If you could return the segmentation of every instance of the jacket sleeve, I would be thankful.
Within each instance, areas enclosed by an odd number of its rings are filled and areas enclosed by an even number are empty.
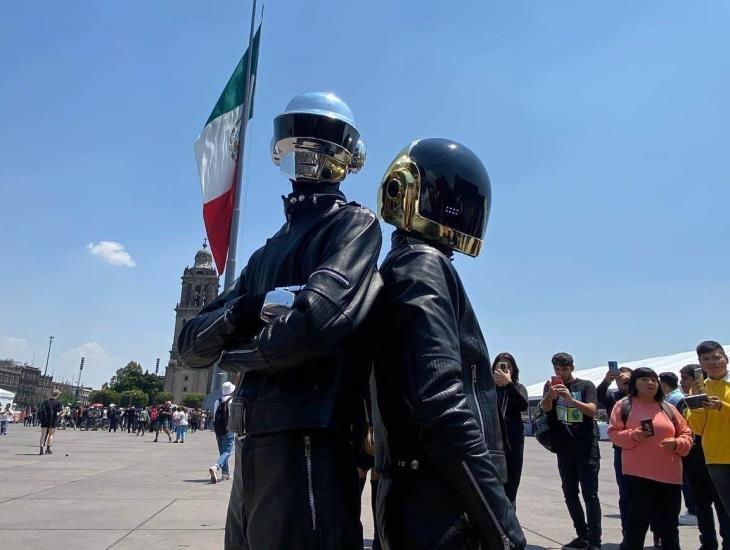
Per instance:
[[[183,363],[187,366],[194,368],[202,368],[210,366],[218,359],[225,346],[236,337],[236,327],[231,320],[233,309],[239,297],[246,293],[246,270],[244,270],[233,289],[222,294],[199,312],[197,316],[187,321],[181,331],[177,341],[178,352]]]
[[[669,405],[674,411],[674,417],[676,433],[675,438],[677,446],[675,452],[679,455],[683,457],[688,455],[694,443],[692,432],[684,418],[673,405],[669,404]]]
[[[290,311],[269,322],[247,348],[236,354],[235,362],[226,360],[226,370],[247,372],[254,371],[277,373],[302,366],[312,359],[327,355],[340,348],[343,342],[362,322],[374,302],[381,285],[377,270],[377,262],[382,240],[380,229],[376,217],[368,210],[358,207],[346,206],[338,215],[337,221],[331,228],[330,244],[324,252],[322,261],[310,275],[304,287],[297,295]]]
[[[457,301],[455,280],[447,259],[438,252],[429,250],[404,258],[404,264],[395,268],[399,273],[393,287],[385,291],[390,296],[389,325],[403,329],[404,371],[398,375],[401,391],[419,431],[419,438],[425,450],[466,505],[468,515],[492,548],[518,547],[524,543],[524,535],[504,491],[500,477],[484,441],[478,421],[468,404],[463,383],[456,308]]]
[[[610,383],[604,379],[596,388],[597,398],[598,404],[602,405],[604,408],[608,408],[610,404],[607,400],[607,394]]]
[[[527,390],[522,384],[514,382],[507,385],[506,390],[509,396],[509,407],[512,412],[522,412],[528,409],[529,405]]]
[[[621,407],[617,405],[613,409],[608,429],[608,435],[611,441],[617,446],[623,449],[632,449],[639,445],[639,441],[635,440],[632,436],[638,431],[640,431],[639,428],[629,428],[622,423],[621,416]]]

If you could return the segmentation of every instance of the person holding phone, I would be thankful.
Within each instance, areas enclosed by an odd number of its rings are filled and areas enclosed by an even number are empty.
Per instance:
[[[606,409],[606,415],[610,419],[614,405],[628,394],[628,383],[633,372],[631,368],[623,366],[618,366],[618,362],[609,360],[609,367],[603,381],[596,387],[598,404]],[[628,502],[621,464],[621,448],[614,444],[613,448],[614,458],[613,462],[615,477],[619,492],[619,508],[623,539],[625,537],[628,515]],[[616,387],[611,389],[614,382]],[[656,536],[654,541],[659,542]],[[622,539],[622,548],[625,541]],[[651,531],[655,531],[653,525]]]
[[[595,419],[598,407],[595,385],[590,381],[573,377],[574,365],[573,357],[567,353],[557,353],[552,358],[554,376],[545,385],[543,398],[540,405],[547,417],[554,451],[557,455],[558,469],[560,474],[565,501],[578,537],[561,547],[565,550],[578,550],[600,548],[602,532],[601,523],[601,508],[598,496],[598,478],[600,466],[600,454],[598,444],[598,429]],[[585,503],[585,512],[579,498],[579,486]]]
[[[697,347],[697,353],[700,365],[709,378],[703,384],[696,380],[690,391],[691,396],[705,394],[701,408],[686,408],[687,420],[693,432],[702,437],[702,445],[709,473],[718,494],[726,511],[730,509],[730,446],[729,442],[730,426],[730,374],[728,370],[728,357],[722,345],[715,341],[703,341]]]
[[[520,482],[523,464],[524,446],[524,426],[522,420],[522,413],[528,409],[529,405],[527,389],[519,382],[519,369],[513,356],[509,353],[500,353],[495,359],[492,367],[494,380],[497,394],[503,445],[507,467],[507,481],[504,485],[505,493],[512,504],[516,509],[516,497]]]
[[[694,444],[688,455],[682,459],[684,482],[683,490],[686,503],[693,502],[696,515],[700,541],[702,550],[718,550],[719,546],[713,511],[713,505],[717,515],[723,550],[730,548],[730,519],[710,478],[702,446],[702,439],[701,435],[694,435]],[[702,370],[698,364],[690,364],[683,367],[680,371],[680,383],[682,391],[688,394],[695,383],[697,370]],[[684,399],[679,404],[679,411],[686,414],[687,406]],[[682,525],[682,516],[680,516],[680,525]]]
[[[673,405],[664,402],[664,397],[656,372],[649,368],[642,367],[634,370],[629,381],[629,395],[614,407],[608,431],[611,441],[622,449],[622,467],[629,503],[628,518],[625,542],[627,550],[639,550],[643,548],[646,533],[653,516],[664,550],[679,550],[678,516],[681,508],[682,458],[688,454],[693,444],[691,432],[684,419]]]

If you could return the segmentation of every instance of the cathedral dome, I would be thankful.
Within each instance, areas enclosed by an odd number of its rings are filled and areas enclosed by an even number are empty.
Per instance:
[[[211,252],[208,250],[207,241],[206,239],[203,244],[201,249],[198,250],[195,256],[195,262],[194,267],[213,268],[213,258]]]

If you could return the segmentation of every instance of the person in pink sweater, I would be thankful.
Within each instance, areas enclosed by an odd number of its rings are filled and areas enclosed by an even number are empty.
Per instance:
[[[608,433],[612,442],[622,448],[622,470],[626,481],[629,505],[626,545],[627,550],[639,550],[643,548],[645,537],[652,515],[655,519],[664,550],[679,550],[678,518],[681,508],[682,463],[681,458],[689,453],[693,443],[692,433],[683,417],[674,406],[663,401],[664,397],[656,373],[651,369],[643,367],[633,371],[628,386],[628,396],[617,403],[612,412]]]

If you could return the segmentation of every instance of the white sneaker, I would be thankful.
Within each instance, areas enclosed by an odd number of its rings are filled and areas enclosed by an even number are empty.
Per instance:
[[[678,521],[679,525],[688,526],[696,526],[698,523],[697,516],[693,514],[687,513],[678,517]]]
[[[215,466],[210,467],[208,471],[209,471],[211,483],[217,483],[218,479],[217,475],[218,469],[218,465],[213,465]]]

